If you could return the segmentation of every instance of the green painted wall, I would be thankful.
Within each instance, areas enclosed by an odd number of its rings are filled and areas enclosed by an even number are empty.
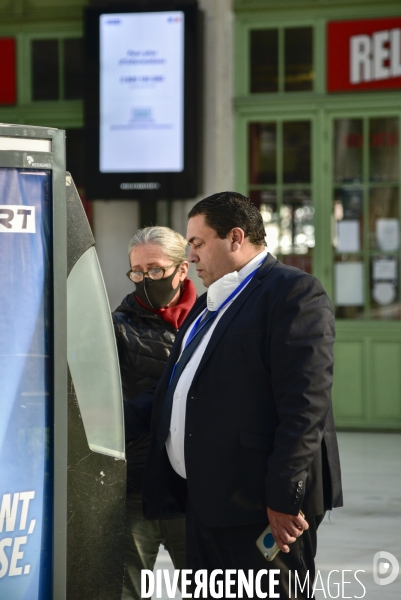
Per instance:
[[[90,3],[85,0],[0,0],[0,37],[15,37],[17,48],[17,104],[11,107],[0,106],[0,121],[7,123],[24,123],[34,125],[45,125],[63,128],[83,127],[83,110],[81,101],[39,102],[31,102],[31,67],[30,44],[32,39],[44,38],[59,39],[67,37],[79,37],[83,36],[82,15],[84,6]]]

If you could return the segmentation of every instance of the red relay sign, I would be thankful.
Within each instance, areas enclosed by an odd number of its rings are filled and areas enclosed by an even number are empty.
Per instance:
[[[0,38],[0,105],[13,105],[16,101],[16,71],[15,67],[16,63],[15,40],[14,38]]]
[[[401,17],[392,18],[328,22],[327,27],[327,92],[359,91],[401,88]]]

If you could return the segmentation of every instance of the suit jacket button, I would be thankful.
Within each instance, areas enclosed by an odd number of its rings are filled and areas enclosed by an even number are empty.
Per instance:
[[[298,482],[298,486],[302,488],[303,486],[303,481],[301,480],[299,481]]]

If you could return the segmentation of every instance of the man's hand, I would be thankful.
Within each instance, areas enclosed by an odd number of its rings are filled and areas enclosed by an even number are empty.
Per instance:
[[[293,543],[303,532],[309,528],[307,521],[299,514],[296,516],[275,511],[267,507],[267,514],[273,536],[281,551],[288,553],[289,551],[289,544]]]

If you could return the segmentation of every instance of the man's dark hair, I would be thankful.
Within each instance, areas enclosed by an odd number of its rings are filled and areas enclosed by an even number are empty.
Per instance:
[[[247,197],[235,192],[221,192],[208,197],[198,202],[189,213],[188,218],[191,218],[197,215],[204,215],[206,225],[214,229],[220,239],[224,239],[229,231],[237,226],[243,230],[245,235],[253,245],[257,246],[266,245],[265,238],[265,230],[262,217],[260,212],[252,202]]]

